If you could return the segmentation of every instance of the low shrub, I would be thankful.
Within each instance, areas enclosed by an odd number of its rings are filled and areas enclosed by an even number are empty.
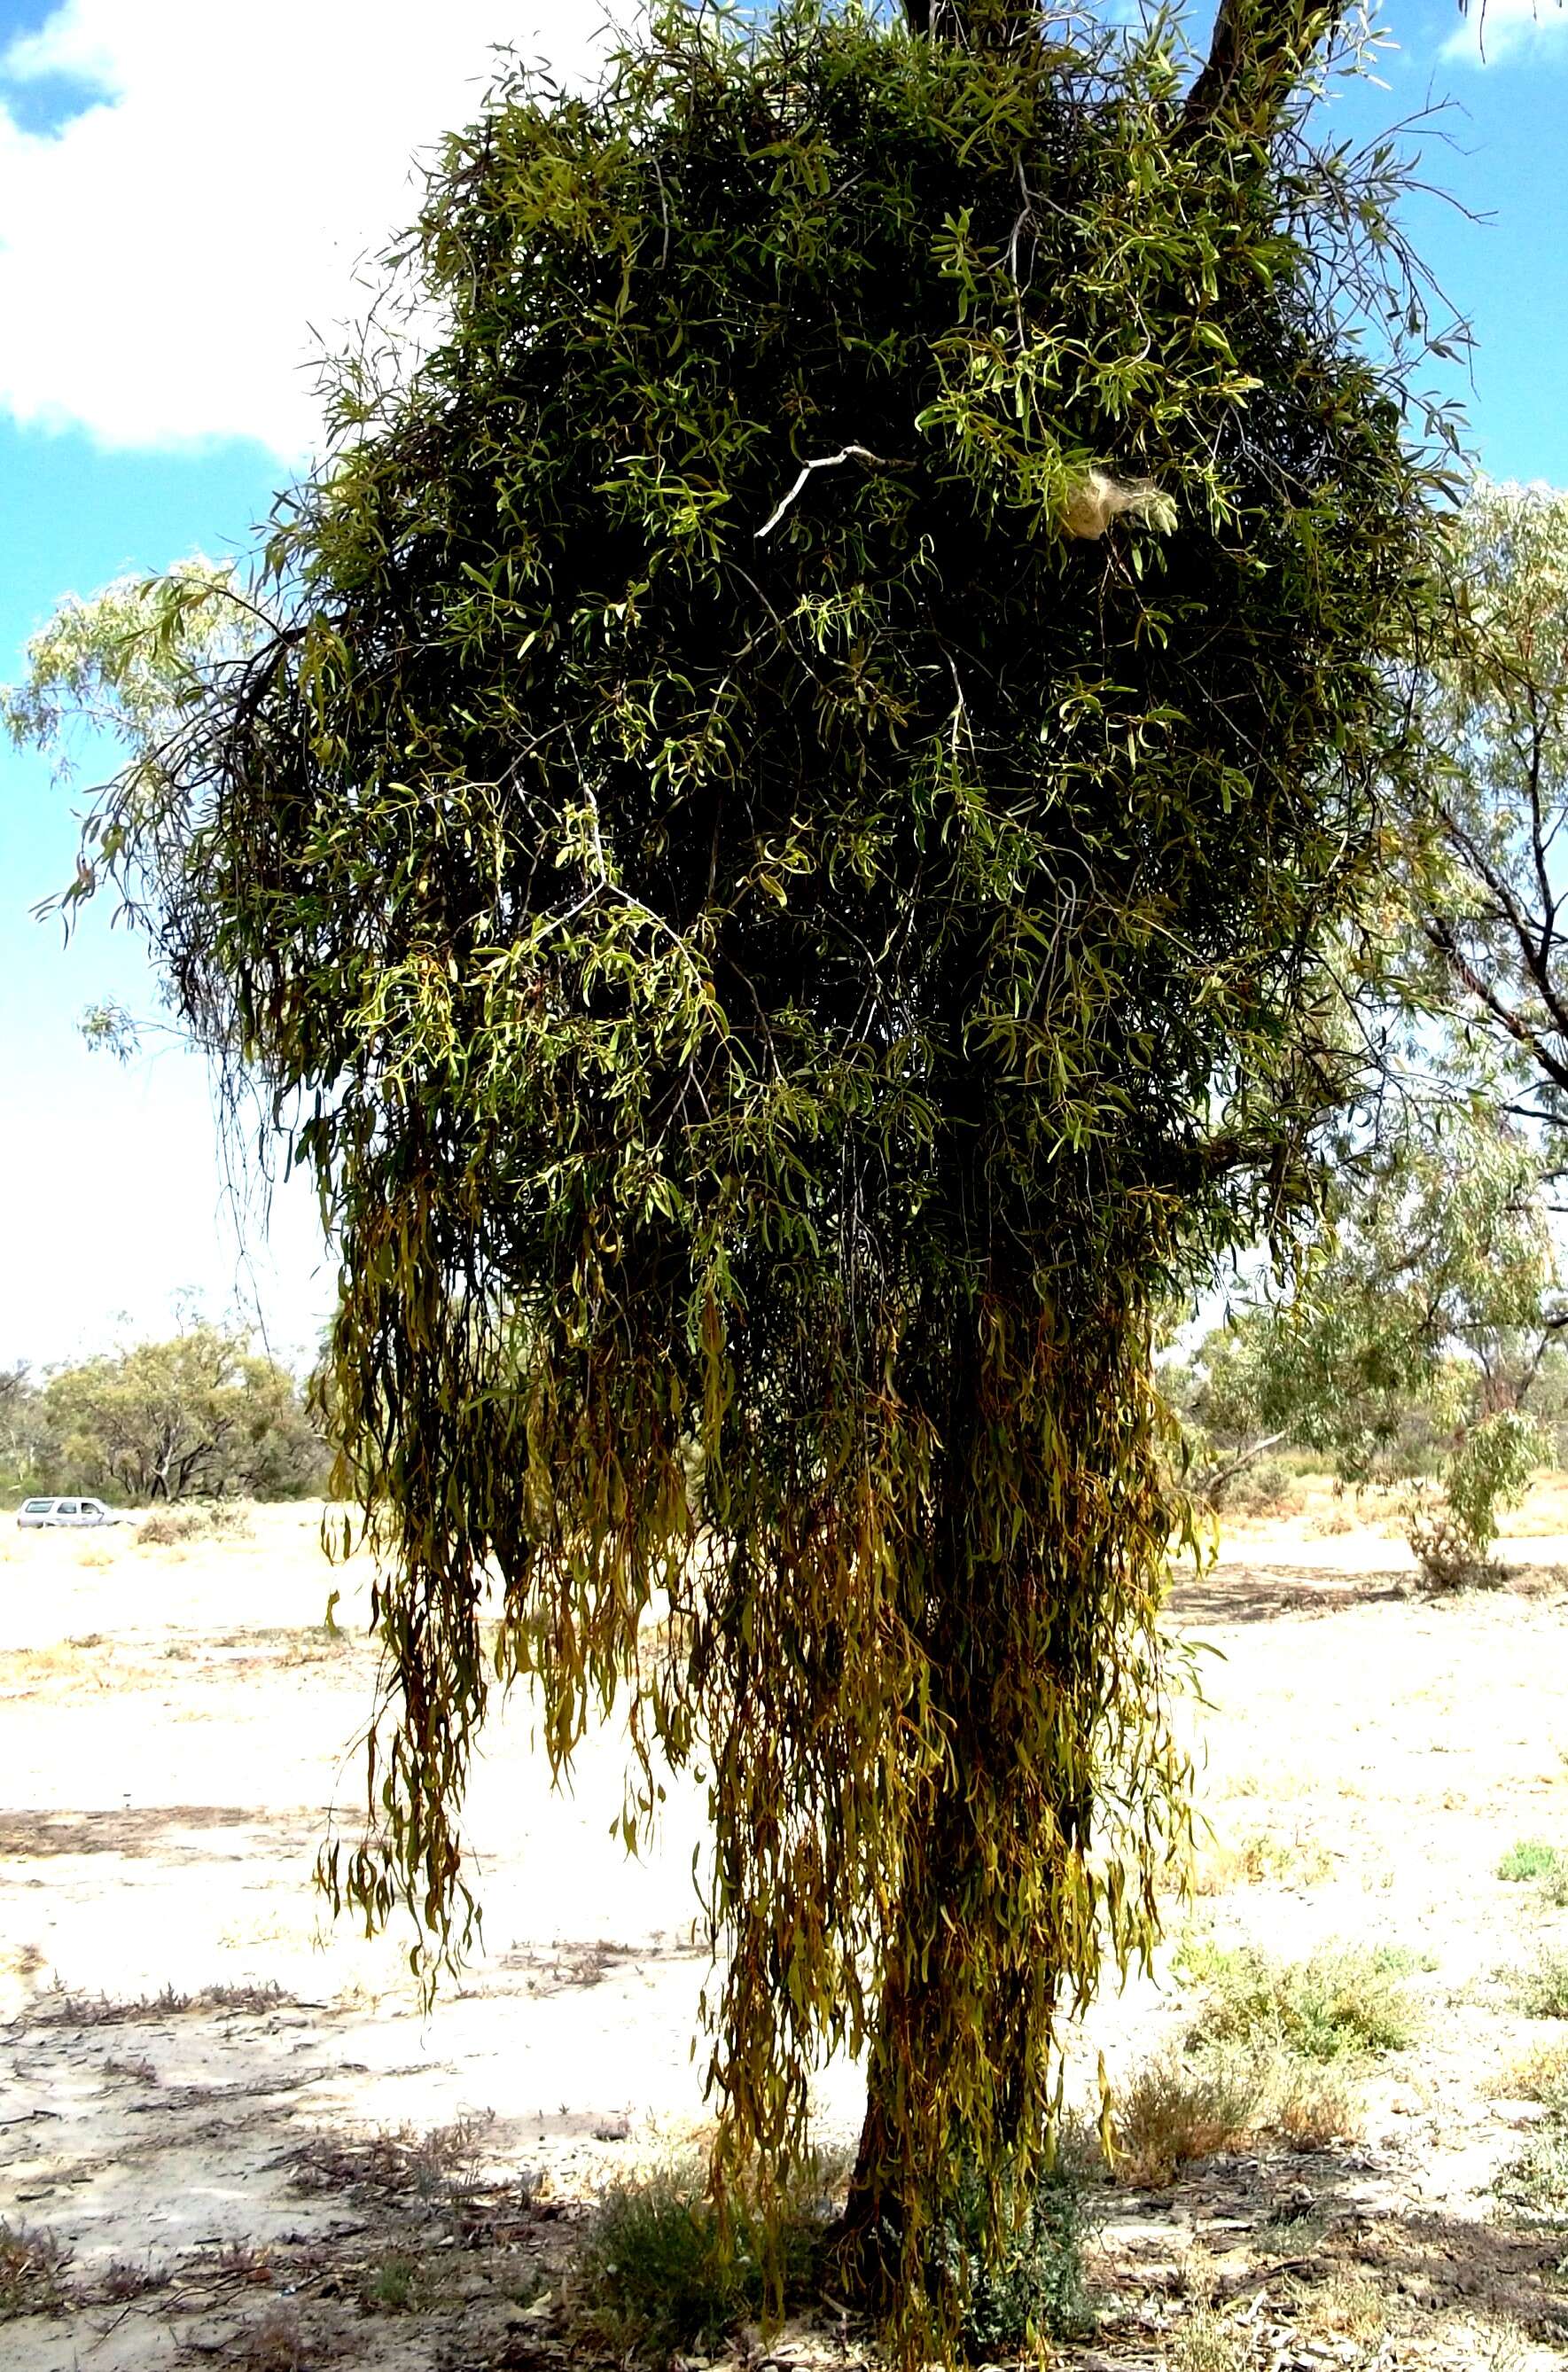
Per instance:
[[[1295,1513],[1305,1498],[1295,1476],[1280,1458],[1265,1457],[1240,1471],[1225,1483],[1214,1501],[1230,1517],[1255,1517]]]
[[[1228,1950],[1199,1946],[1185,1955],[1186,1969],[1207,1984],[1207,1997],[1194,2022],[1191,2040],[1198,2044],[1237,2044],[1281,2048],[1306,2059],[1322,2062],[1408,2047],[1419,2029],[1419,2014],[1402,1981],[1411,1964],[1410,1956],[1390,1948],[1340,1948],[1322,1951],[1298,1962],[1278,1962],[1251,1948]]]
[[[1184,2166],[1242,2146],[1257,2129],[1262,2091],[1258,2066],[1238,2054],[1213,2052],[1191,2053],[1172,2046],[1137,2069],[1117,2094],[1114,2126],[1116,2169],[1120,2178],[1142,2186],[1160,2187],[1171,2181]]]
[[[745,2324],[760,2318],[768,2305],[761,2219],[752,2201],[730,2197],[727,2248],[700,2161],[692,2157],[614,2184],[602,2193],[577,2249],[567,2286],[570,2316],[580,2331],[629,2362],[662,2366],[679,2355],[715,2353]],[[932,2237],[928,2259],[933,2285],[952,2283],[965,2302],[958,2335],[961,2350],[977,2361],[1034,2350],[1041,2342],[1082,2336],[1093,2327],[1082,2257],[1088,2219],[1084,2173],[1070,2156],[1024,2200],[1004,2196],[1011,2227],[999,2261],[983,2261],[986,2195],[978,2178],[962,2180],[954,2212]],[[830,2264],[831,2170],[818,2163],[785,2206],[780,2238],[785,2309],[818,2296]]]
[[[112,2258],[96,2273],[93,2284],[95,2296],[105,2303],[126,2304],[168,2288],[172,2277],[166,2268],[154,2266],[149,2262]]]
[[[1535,1421],[1516,1410],[1501,1412],[1469,1427],[1458,1447],[1445,1459],[1438,1486],[1415,1484],[1404,1504],[1407,1539],[1417,1558],[1423,1586],[1434,1593],[1471,1587],[1497,1587],[1505,1576],[1491,1555],[1502,1511],[1519,1505],[1546,1448]]]
[[[1568,2018],[1568,1954],[1548,1947],[1540,1951],[1532,1964],[1514,1975],[1514,1996],[1516,2004],[1526,2015],[1538,2017]]]
[[[1500,1858],[1495,1874],[1500,1880],[1517,1882],[1533,1880],[1549,1875],[1557,1866],[1558,1856],[1554,1849],[1546,1843],[1534,1841],[1519,1841]]]
[[[731,2198],[729,2246],[725,2246],[717,2211],[706,2194],[705,2169],[695,2157],[611,2185],[601,2194],[574,2259],[570,2286],[574,2320],[619,2355],[662,2366],[677,2354],[713,2353],[743,2324],[761,2313],[766,2293],[761,2222],[747,2202]],[[828,2230],[825,2207],[809,2187],[786,2215],[781,2238],[785,2305],[807,2296],[814,2288]]]
[[[1181,2046],[1170,2048],[1135,2072],[1119,2094],[1115,2129],[1117,2171],[1134,2183],[1156,2185],[1170,2182],[1183,2167],[1270,2135],[1301,2151],[1321,2148],[1356,2131],[1361,2109],[1352,2076],[1355,2061],[1409,2044],[1417,2030],[1418,2014],[1401,1981],[1411,1964],[1410,1956],[1389,1949],[1326,1951],[1301,1962],[1276,1962],[1253,1948],[1224,1949],[1201,1941],[1187,1945],[1178,1964],[1205,1990]]]
[[[217,1501],[209,1503],[157,1507],[141,1519],[137,1533],[137,1545],[175,1545],[203,1540],[231,1540],[251,1537],[253,1527],[249,1508],[237,1502]]]
[[[1497,2197],[1517,2220],[1555,2229],[1568,2227],[1568,2117],[1555,2113],[1533,2132],[1523,2148],[1499,2171],[1493,2187]]]
[[[933,2271],[953,2282],[966,2302],[958,2336],[961,2350],[971,2362],[1037,2354],[1040,2342],[1085,2337],[1094,2326],[1082,2258],[1087,2226],[1086,2192],[1079,2173],[1068,2157],[1055,2172],[1038,2182],[1025,2198],[1010,2197],[1005,2203],[1011,2220],[1006,2247],[999,2261],[987,2264],[982,2252],[986,2203],[983,2185],[970,2175],[961,2186],[955,2212],[934,2237],[931,2250]]]
[[[1417,1562],[1420,1587],[1431,1595],[1450,1595],[1466,1589],[1499,1588],[1504,1577],[1501,1567],[1478,1543],[1469,1526],[1437,1494],[1411,1494],[1405,1507],[1405,1535]]]

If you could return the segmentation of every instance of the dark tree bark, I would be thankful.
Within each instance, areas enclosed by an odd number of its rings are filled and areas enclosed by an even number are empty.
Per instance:
[[[1341,0],[1221,0],[1206,62],[1190,90],[1184,106],[1184,125],[1191,133],[1215,124],[1223,118],[1226,130],[1243,135],[1266,136],[1298,82],[1305,64],[1343,14]]]
[[[913,33],[951,41],[972,48],[1005,46],[1017,40],[1040,19],[1040,0],[903,0],[905,19]]]
[[[1221,0],[1206,62],[1190,89],[1183,109],[1184,128],[1192,134],[1225,120],[1226,129],[1244,135],[1266,136],[1299,79],[1304,65],[1343,13],[1342,0]],[[1040,0],[903,0],[904,17],[912,32],[977,47],[1009,44],[1041,18]]]

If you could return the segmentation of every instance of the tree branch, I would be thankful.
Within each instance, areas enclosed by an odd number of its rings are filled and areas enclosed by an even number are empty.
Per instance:
[[[765,539],[779,523],[807,485],[813,471],[842,466],[853,458],[870,465],[886,468],[900,468],[907,465],[886,461],[865,446],[851,442],[833,454],[814,458],[804,464],[792,486],[781,499],[764,524],[756,532],[756,541]]]
[[[1266,137],[1295,87],[1309,58],[1340,21],[1343,0],[1221,0],[1206,62],[1187,95],[1182,122],[1187,132],[1197,132],[1225,116],[1229,130]]]

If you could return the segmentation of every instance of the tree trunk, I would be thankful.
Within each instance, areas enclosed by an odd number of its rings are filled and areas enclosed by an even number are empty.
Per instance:
[[[998,1420],[978,1343],[950,1370],[948,1390],[933,1393],[946,1448],[926,1628],[932,1705],[941,1718],[950,1748],[924,1821],[907,1845],[902,1896],[885,1949],[880,2000],[867,2055],[867,2104],[839,2236],[842,2278],[868,2308],[886,2312],[910,2270],[902,2254],[912,2217],[923,2226],[931,2202],[950,2198],[960,2155],[972,2150],[976,2163],[1043,2139],[1044,2118],[1034,2077],[1044,2020],[1052,2025],[1061,1971],[1058,1936],[1009,1916],[1038,1872],[1037,1855],[1086,1838],[1090,1808],[1042,1785],[1035,1683],[1045,1681],[1040,1631],[1027,1610],[1039,1603],[1039,1574],[977,1541],[973,1505],[977,1459],[987,1459]],[[1051,1656],[1050,1681],[1071,1685],[1070,1653]],[[909,2103],[935,2093],[940,2105],[923,2122]],[[972,2026],[976,1983],[984,1995],[981,2039]]]
[[[970,1533],[973,1455],[981,1422],[982,1365],[978,1334],[970,1332],[926,1378],[923,1397],[938,1422],[944,1446],[932,1536],[931,1582],[923,1626],[933,1709],[944,1719],[953,1748],[923,1832],[906,1844],[900,1901],[885,1947],[880,1998],[868,2051],[866,2108],[840,2233],[842,2274],[851,2293],[877,2314],[890,2308],[900,2282],[901,2251],[914,2195],[931,2188],[912,2165],[898,2107],[900,2094],[944,2062],[943,2014],[953,1995],[945,1979],[947,1953],[963,1950],[963,1910],[975,1852],[973,1804],[967,1791],[974,1773],[975,1712],[992,1696],[992,1658],[1004,1649],[1006,1622],[986,1621],[972,1602],[979,1581]]]
[[[913,1904],[905,1904],[893,1943],[867,2061],[866,2105],[844,2210],[838,2230],[842,2276],[853,2296],[878,2316],[890,2308],[900,2278],[901,2251],[912,2203],[901,2174],[895,2105],[900,2074],[929,2064],[936,2039],[923,2031],[923,2009],[930,1989],[910,1982],[909,1971],[916,1940],[926,1924]],[[947,1867],[939,1838],[934,1837],[925,1866],[954,1880],[959,1872]],[[938,1819],[938,1831],[949,1825]]]

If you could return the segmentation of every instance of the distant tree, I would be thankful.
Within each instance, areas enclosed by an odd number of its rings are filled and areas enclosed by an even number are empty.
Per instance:
[[[1460,629],[1443,643],[1427,679],[1425,785],[1411,844],[1421,859],[1411,889],[1416,946],[1425,959],[1424,988],[1456,1017],[1489,1033],[1513,1069],[1517,1107],[1559,1130],[1568,1128],[1568,492],[1481,482],[1472,489],[1458,520],[1451,561]]]
[[[213,563],[198,552],[157,579],[122,578],[101,588],[89,601],[69,597],[29,644],[27,678],[5,693],[0,714],[16,743],[52,753],[69,766],[73,738],[83,730],[105,735],[137,752],[160,745],[187,708],[203,700],[206,668],[253,646],[266,624],[244,594],[232,564]]]
[[[625,1831],[656,1816],[663,1761],[711,1777],[714,2179],[780,2182],[805,2145],[812,2070],[837,2047],[865,2048],[869,2096],[845,2225],[845,2263],[916,2361],[950,2347],[964,2299],[939,2227],[978,2194],[990,2260],[1052,2145],[1063,2025],[1109,1952],[1122,1968],[1152,1948],[1161,1862],[1183,1823],[1184,1762],[1163,1707],[1159,1609],[1180,1500],[1164,1466],[1149,1340],[1159,1297],[1263,1226],[1283,1241],[1313,1202],[1316,1137],[1347,1090],[1327,948],[1371,897],[1410,748],[1398,692],[1421,646],[1441,458],[1406,441],[1402,353],[1371,357],[1354,325],[1423,320],[1387,208],[1396,175],[1311,157],[1304,116],[1330,12],[1225,0],[1208,67],[1191,86],[1169,17],[1100,31],[1012,0],[932,0],[903,31],[865,11],[794,0],[759,19],[667,6],[591,99],[510,77],[446,152],[404,258],[430,349],[397,387],[352,364],[335,385],[333,451],[278,515],[255,645],[202,660],[171,723],[133,727],[130,762],[87,831],[78,895],[107,878],[143,913],[188,1026],[260,1079],[337,1228],[343,1282],[331,1353],[344,1457],[384,1557],[378,1611],[397,1688],[362,1844],[328,1859],[328,1883],[375,1918],[403,1903],[438,1944],[466,1903],[458,1804],[494,1675],[531,1674],[555,1767],[621,1694],[638,1749]],[[648,1666],[639,1631],[656,1603],[688,1650]]]
[[[245,1336],[199,1323],[167,1342],[144,1343],[55,1371],[41,1393],[44,1418],[58,1447],[59,1487],[113,1489],[137,1500],[176,1499],[194,1493],[274,1497],[299,1495],[321,1488],[328,1459],[293,1378],[273,1362],[250,1352]]]
[[[1539,1160],[1522,1130],[1493,1107],[1410,1104],[1368,1148],[1347,1152],[1330,1182],[1322,1256],[1307,1266],[1293,1299],[1254,1303],[1208,1337],[1174,1384],[1184,1409],[1197,1479],[1214,1498],[1262,1451],[1283,1442],[1318,1451],[1350,1482],[1404,1481],[1413,1545],[1433,1545],[1442,1509],[1454,1516],[1442,1556],[1482,1563],[1495,1535],[1495,1515],[1521,1487],[1548,1446],[1528,1408],[1566,1319]]]
[[[203,692],[207,669],[253,648],[265,622],[238,584],[235,568],[195,553],[156,580],[120,579],[103,587],[88,600],[68,598],[28,645],[28,669],[21,685],[0,689],[0,724],[15,744],[51,753],[63,775],[72,773],[80,735],[106,737],[144,758],[162,747]],[[80,1025],[87,1044],[124,1061],[135,1051],[147,1022],[114,1002],[98,1001],[85,1007]],[[158,806],[155,770],[149,771],[134,820],[125,818],[126,833],[152,829]],[[95,865],[114,860],[115,842],[85,859],[78,887],[90,888]]]
[[[34,1486],[40,1474],[42,1429],[40,1398],[26,1363],[0,1370],[0,1489],[26,1491]]]

